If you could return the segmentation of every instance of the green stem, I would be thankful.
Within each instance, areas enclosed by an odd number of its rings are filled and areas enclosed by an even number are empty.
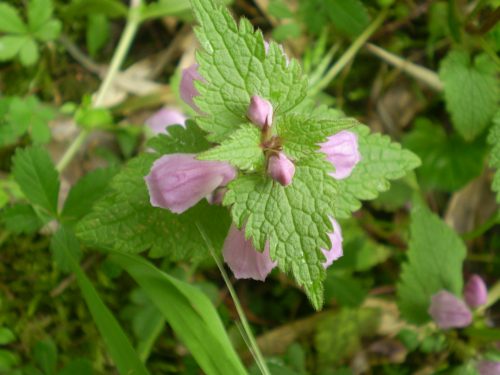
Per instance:
[[[367,50],[387,63],[392,65],[416,79],[423,82],[433,89],[438,92],[443,90],[443,85],[439,78],[438,74],[431,70],[410,62],[375,45],[371,44],[366,45]]]
[[[126,25],[111,61],[110,66],[103,81],[96,94],[93,104],[94,107],[101,107],[110,87],[118,72],[123,62],[133,40],[141,21],[141,10],[142,0],[132,0],[128,16]],[[90,132],[87,130],[82,130],[68,148],[58,163],[56,169],[61,173],[69,164],[85,141]]]
[[[236,292],[220,260],[215,253],[210,240],[199,223],[196,223],[199,231],[205,241],[210,252],[217,265],[230,294],[231,298],[232,298],[244,332],[246,337],[243,337],[244,341],[249,343],[248,344],[250,351],[254,357],[257,364],[263,375],[271,375],[271,373],[258,346],[247,319]]]
[[[355,56],[360,49],[375,31],[380,27],[387,15],[388,10],[384,8],[379,14],[375,20],[363,31],[339,59],[330,69],[327,73],[311,90],[314,94],[326,88],[330,83]]]

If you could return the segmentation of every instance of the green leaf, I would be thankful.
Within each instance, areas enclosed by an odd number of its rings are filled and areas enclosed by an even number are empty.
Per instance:
[[[28,38],[22,46],[19,52],[19,56],[21,64],[25,66],[29,66],[34,64],[38,59],[39,56],[38,47],[34,39]]]
[[[107,18],[104,14],[90,14],[87,19],[86,38],[86,42],[88,51],[91,56],[95,57],[109,39],[110,31],[110,25]]]
[[[28,39],[26,36],[7,35],[7,36],[0,37],[0,61],[5,61],[13,59],[17,55],[21,48]]]
[[[35,32],[47,23],[50,19],[52,15],[53,11],[53,7],[52,0],[30,0],[28,4],[28,22],[29,28],[31,32]]]
[[[244,170],[251,170],[262,169],[265,162],[263,150],[260,145],[261,141],[261,131],[258,127],[248,124],[241,127],[230,135],[229,139],[221,143],[221,145],[211,149],[199,155],[197,159],[204,160],[213,160],[226,161],[238,168]]]
[[[466,248],[459,236],[438,217],[421,204],[417,204],[411,214],[410,239],[408,253],[408,262],[403,265],[401,278],[397,286],[398,301],[401,314],[409,323],[421,324],[427,322],[430,318],[427,312],[432,296],[440,290],[447,290],[461,297],[463,284],[462,267],[466,254]]]
[[[48,124],[54,117],[54,112],[50,107],[43,105],[34,95],[26,98],[21,98],[15,97],[10,101],[9,110],[6,118],[11,127],[16,129],[16,132],[21,135],[27,130],[29,129],[33,140],[35,144],[46,143],[50,140],[51,132]]]
[[[32,147],[23,149],[17,149],[13,161],[13,175],[18,184],[25,195],[30,202],[43,208],[54,216],[57,216],[57,210],[59,187],[59,176],[48,153],[45,149],[38,147]]]
[[[369,22],[368,14],[362,2],[358,0],[336,0],[327,2],[326,10],[331,21],[337,30],[349,36],[354,37],[360,34],[368,26]]]
[[[61,241],[59,249],[65,253],[65,257],[71,270],[75,275],[78,284],[87,305],[100,333],[106,347],[120,374],[148,375],[149,373],[133,348],[128,338],[113,315],[105,305],[94,288],[92,284],[73,257],[78,250],[71,246],[76,246],[74,235],[71,231],[63,227],[59,229]]]
[[[329,272],[325,281],[325,296],[326,300],[335,299],[340,306],[351,307],[360,307],[368,293],[368,291],[362,284],[359,279],[350,276],[342,275],[337,275],[332,272]]]
[[[112,178],[117,172],[115,168],[101,168],[90,172],[84,176],[72,187],[64,204],[64,207],[61,216],[63,221],[73,223],[79,220],[88,213],[90,212],[95,202],[105,195],[109,184]]]
[[[54,260],[57,265],[62,271],[67,272],[71,271],[71,262],[75,261],[79,262],[81,258],[82,254],[80,247],[80,244],[74,233],[68,228],[62,226],[51,239],[50,248]]]
[[[470,181],[481,174],[483,167],[483,161],[485,157],[485,147],[483,139],[479,139],[473,142],[466,142],[458,134],[447,135],[442,127],[434,125],[428,119],[416,119],[414,128],[403,140],[403,145],[416,153],[422,160],[422,166],[417,170],[417,174],[423,187],[430,190],[435,189],[447,191],[455,191],[466,185]]]
[[[1,3],[0,6],[0,32],[10,33],[17,34],[26,34],[27,30],[26,26],[20,17],[16,9],[12,6],[5,3]]]
[[[42,42],[46,42],[54,40],[58,37],[62,29],[62,22],[56,19],[52,19],[46,23],[40,28],[33,33],[34,37]]]
[[[9,329],[5,327],[0,327],[0,345],[6,345],[11,343],[16,340],[14,333]]]
[[[338,194],[337,182],[328,174],[332,171],[331,165],[322,159],[322,155],[318,154],[296,162],[296,170],[293,183],[284,187],[265,176],[259,174],[245,175],[241,176],[229,184],[229,189],[224,200],[224,205],[233,205],[231,211],[234,221],[241,229],[245,224],[247,237],[252,237],[256,249],[263,249],[267,240],[270,244],[270,254],[272,259],[277,261],[281,271],[292,273],[299,285],[303,286],[314,307],[319,310],[323,303],[323,287],[322,282],[325,276],[325,271],[322,265],[325,259],[320,249],[330,249],[330,241],[327,234],[333,231],[329,217],[333,215],[334,204],[329,205],[327,201],[334,202]]]
[[[12,206],[5,208],[0,216],[6,228],[14,233],[18,234],[23,233],[30,234],[35,232],[43,225],[43,221],[39,218],[32,206],[27,204],[16,204]]]
[[[278,42],[281,42],[286,40],[291,39],[297,38],[301,36],[301,26],[297,23],[287,23],[276,26],[273,30],[272,35],[273,39]]]
[[[343,118],[339,119],[333,118],[327,114],[314,115],[298,114],[287,114],[277,119],[275,126],[277,133],[281,139],[283,144],[283,151],[290,157],[297,159],[304,157],[308,157],[319,152],[319,143],[325,142],[327,137],[335,134],[342,130],[348,129],[352,130],[360,124],[357,120],[350,118]]]
[[[339,218],[349,218],[351,212],[358,210],[361,206],[360,200],[368,200],[375,199],[379,193],[388,190],[390,186],[389,180],[395,180],[404,176],[408,172],[420,165],[420,161],[418,157],[410,151],[401,149],[401,146],[397,143],[391,143],[390,138],[380,134],[370,134],[369,129],[364,126],[359,126],[350,130],[358,134],[358,138],[359,150],[361,154],[361,160],[354,169],[352,174],[348,178],[338,181],[339,188],[339,196],[335,208],[336,212],[335,216]]]
[[[452,51],[442,60],[439,72],[440,77],[444,84],[444,93],[447,109],[451,116],[455,128],[465,139],[470,140],[481,134],[490,122],[497,109],[499,93],[497,77],[497,69],[495,63],[485,54],[477,56],[473,62],[468,54],[462,51]]]
[[[489,164],[491,167],[496,169],[493,179],[492,190],[497,193],[497,202],[500,202],[500,109],[496,114],[493,121],[493,125],[490,130],[488,140],[492,147],[490,155],[490,159]]]
[[[89,360],[83,359],[77,359],[73,360],[60,371],[57,375],[93,375],[94,373],[92,364]]]
[[[103,14],[111,18],[126,17],[128,12],[127,6],[126,6],[119,0],[73,0],[63,11],[65,17],[72,19],[93,14]]]
[[[198,220],[211,235],[211,239],[217,248],[221,247],[230,223],[229,215],[224,207],[210,206],[205,200],[181,215],[172,213],[167,209],[152,207],[144,178],[149,173],[152,163],[162,154],[181,152],[195,152],[204,151],[208,145],[204,137],[199,137],[200,131],[191,121],[185,130],[181,125],[169,128],[169,136],[161,135],[150,142],[149,146],[156,149],[160,154],[148,153],[131,160],[123,170],[115,176],[111,185],[112,191],[96,204],[92,213],[86,216],[77,227],[78,235],[89,245],[131,253],[137,253],[149,249],[152,257],[167,256],[172,259],[190,259],[206,256],[204,241],[195,224]]]
[[[57,348],[52,340],[45,340],[37,342],[33,350],[33,356],[37,364],[41,368],[45,375],[55,375],[56,371],[58,353],[57,352]]]
[[[295,108],[306,97],[307,81],[302,75],[300,65],[294,59],[288,64],[281,47],[271,41],[268,53],[265,52],[263,36],[260,31],[255,32],[249,21],[243,18],[238,26],[227,9],[210,0],[192,0],[195,14],[200,26],[196,27],[196,34],[204,50],[197,53],[199,72],[206,82],[197,84],[200,95],[195,98],[195,102],[206,115],[197,119],[201,128],[210,133],[210,140],[223,140],[240,125],[247,122],[246,113],[252,95],[258,95],[271,101],[277,117]]]
[[[195,287],[174,278],[161,271],[140,257],[126,254],[113,253],[111,259],[126,270],[136,281],[155,304],[177,335],[188,348],[204,372],[209,375],[229,375],[246,374],[246,371],[233,348],[220,319],[214,307],[206,295]]]

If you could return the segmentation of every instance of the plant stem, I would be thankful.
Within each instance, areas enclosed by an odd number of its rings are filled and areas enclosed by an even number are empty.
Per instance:
[[[123,62],[133,40],[141,21],[141,8],[142,0],[132,0],[125,28],[121,36],[117,47],[113,55],[109,68],[103,81],[97,92],[93,102],[93,107],[98,107],[102,106],[105,97]],[[65,152],[55,168],[60,173],[67,167],[85,141],[90,132],[84,128],[74,140]]]
[[[370,37],[380,26],[386,17],[389,10],[383,9],[377,17],[356,39],[319,82],[311,90],[311,92],[316,93],[327,87],[330,83],[355,56],[359,50],[366,42]]]
[[[423,82],[433,89],[438,92],[443,90],[443,85],[439,78],[438,74],[431,70],[416,64],[412,63],[373,44],[367,44],[366,49],[373,54],[389,64],[394,66],[414,78]]]
[[[258,346],[247,319],[236,292],[223,266],[215,252],[207,235],[199,223],[196,223],[197,226],[219,270],[227,287],[236,309],[241,323],[242,329],[245,334],[244,340],[247,344],[257,364],[263,375],[271,375],[271,373]]]

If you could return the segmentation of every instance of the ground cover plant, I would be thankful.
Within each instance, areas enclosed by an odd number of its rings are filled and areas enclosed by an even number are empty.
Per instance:
[[[0,2],[0,374],[32,375],[109,374],[481,374],[500,374],[499,283],[500,123],[499,96],[500,3],[495,0],[462,1],[244,0],[130,0],[33,0]]]

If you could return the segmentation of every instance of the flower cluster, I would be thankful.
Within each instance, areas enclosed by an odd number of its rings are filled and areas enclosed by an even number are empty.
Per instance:
[[[149,174],[145,178],[152,206],[168,209],[175,213],[182,213],[204,198],[213,204],[221,204],[225,190],[225,186],[238,175],[236,169],[226,162],[197,160],[194,154],[174,154],[162,156],[154,163]],[[271,130],[274,113],[272,102],[257,95],[252,95],[246,114],[249,121],[262,130],[263,149],[267,162],[267,173],[270,178],[285,187],[292,183],[295,173],[295,163],[282,150]],[[231,269],[236,278],[249,278],[263,281],[277,264],[270,256],[268,242],[263,252],[256,251],[250,239],[245,238],[244,227],[240,230],[233,225],[230,229],[224,244],[223,253],[224,259]],[[360,159],[356,134],[348,131],[342,131],[329,137],[326,142],[319,144],[319,150],[336,170],[330,175],[336,179],[343,179],[349,176]],[[204,82],[195,64],[183,71],[180,86],[180,97],[199,114],[203,115],[193,100],[199,94],[194,81]],[[323,266],[328,267],[337,259],[343,255],[342,244],[342,234],[340,226],[334,218],[330,218],[334,230],[329,235],[331,243],[330,249],[322,249],[325,259]],[[185,118],[182,114],[170,112],[167,108],[147,120],[155,133],[164,131],[169,122],[184,123]],[[266,42],[266,51],[270,48]]]

